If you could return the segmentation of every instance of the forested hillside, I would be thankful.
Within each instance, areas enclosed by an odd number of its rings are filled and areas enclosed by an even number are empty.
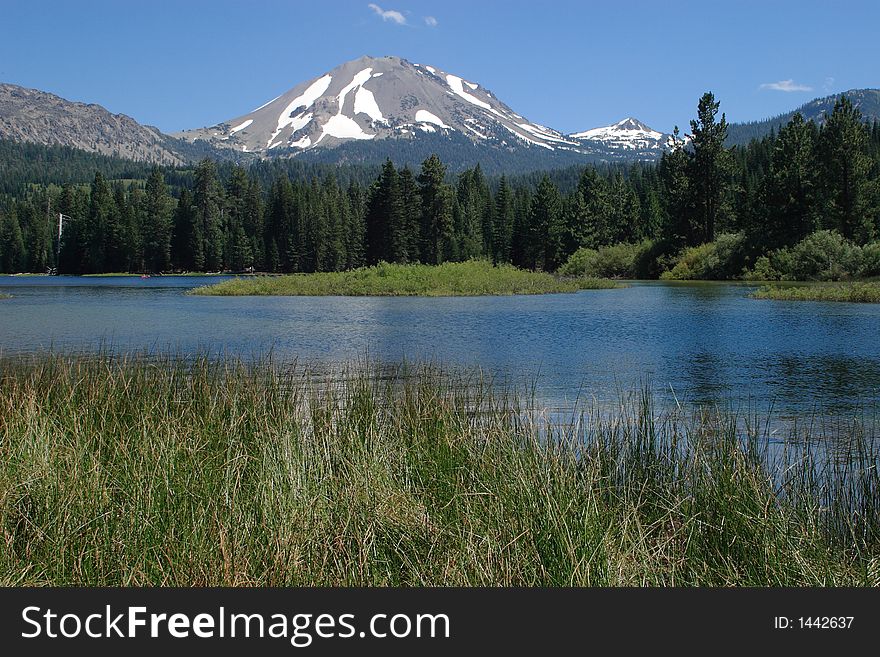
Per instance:
[[[56,158],[50,162],[29,161],[26,146],[0,144],[11,155],[0,219],[0,272],[57,270],[63,273],[209,271],[311,272],[342,270],[382,261],[435,263],[483,258],[533,269],[602,275],[693,278],[870,276],[874,256],[880,274],[880,248],[874,248],[880,229],[880,123],[866,124],[848,99],[840,99],[822,126],[796,115],[777,133],[743,147],[725,148],[728,126],[712,94],[705,94],[690,127],[693,141],[666,154],[658,164],[581,167],[521,177],[487,176],[480,165],[454,174],[437,154],[426,158],[419,166],[345,167],[275,160],[246,167],[203,160],[196,168],[158,168],[61,149],[34,152]],[[59,212],[66,217],[60,246],[54,237]]]

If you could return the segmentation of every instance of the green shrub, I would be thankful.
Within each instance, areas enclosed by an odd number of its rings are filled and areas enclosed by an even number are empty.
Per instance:
[[[620,243],[615,245],[602,247],[597,250],[588,248],[579,248],[558,271],[562,276],[579,276],[609,278],[638,278],[638,270],[645,268],[643,262],[645,253],[650,253],[652,244],[649,240],[639,243]]]
[[[782,276],[779,271],[774,268],[770,258],[765,255],[759,257],[756,261],[754,266],[751,270],[747,270],[742,277],[744,280],[757,281],[772,281],[781,280]]]
[[[742,270],[745,259],[745,240],[742,234],[720,234],[715,241],[686,249],[682,252],[670,270],[663,272],[661,278],[665,280],[722,280],[736,277]]]
[[[772,252],[764,259],[759,258],[754,269],[743,276],[750,280],[799,280],[836,281],[866,275],[865,256],[862,249],[847,240],[836,231],[820,230],[811,234],[792,247],[784,248]],[[871,266],[880,268],[880,247],[870,245]]]
[[[797,280],[821,280],[832,281],[857,276],[861,268],[862,253],[860,248],[852,244],[836,231],[822,230],[813,233],[791,248],[791,273]]]
[[[865,277],[874,276],[880,276],[880,242],[872,242],[862,247],[862,265],[860,275]]]

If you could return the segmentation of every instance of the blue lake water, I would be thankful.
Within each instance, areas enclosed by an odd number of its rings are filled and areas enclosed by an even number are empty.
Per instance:
[[[6,354],[39,351],[89,351],[104,347],[125,351],[226,352],[248,357],[272,349],[274,358],[306,363],[337,364],[366,357],[384,362],[427,359],[450,366],[477,367],[515,384],[535,381],[540,398],[564,407],[579,395],[609,403],[648,382],[661,398],[686,403],[718,403],[725,407],[767,409],[783,415],[816,411],[846,413],[876,408],[880,397],[880,305],[862,304],[758,301],[747,298],[753,288],[745,285],[637,283],[626,289],[537,296],[450,298],[329,297],[194,297],[185,295],[186,289],[215,282],[220,278],[156,277],[152,278],[0,277],[0,291],[14,297],[0,302],[0,348]]]

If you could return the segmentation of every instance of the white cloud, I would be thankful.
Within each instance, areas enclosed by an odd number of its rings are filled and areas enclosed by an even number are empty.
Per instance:
[[[791,79],[768,83],[764,83],[760,85],[760,90],[770,90],[786,92],[798,92],[813,91],[812,87],[796,83]]]
[[[823,84],[823,90],[829,93],[833,89],[835,81],[835,77],[826,77]]]
[[[384,10],[375,3],[368,4],[368,8],[375,12],[377,15],[381,17],[383,21],[391,21],[399,25],[407,25],[407,18],[401,12],[394,10]]]
[[[430,27],[435,27],[439,24],[436,18],[432,16],[425,16],[424,19],[425,24]]]

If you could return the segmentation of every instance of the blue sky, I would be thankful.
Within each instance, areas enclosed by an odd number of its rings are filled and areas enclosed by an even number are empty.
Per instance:
[[[480,83],[524,117],[566,132],[585,130],[632,115],[661,131],[688,124],[700,93],[712,90],[730,121],[756,120],[787,111],[813,98],[853,88],[880,87],[880,1],[716,2],[656,1],[381,0],[374,3],[358,0],[207,0],[95,1],[0,0],[0,81],[46,90],[70,99],[97,103],[168,131],[214,124],[247,112],[292,87],[359,55],[393,55],[435,66]]]

